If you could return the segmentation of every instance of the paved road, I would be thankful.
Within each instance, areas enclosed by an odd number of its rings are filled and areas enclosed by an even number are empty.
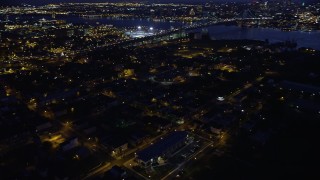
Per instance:
[[[160,137],[164,135],[164,133],[161,133],[161,134],[151,139],[144,143],[139,146],[129,150],[124,154],[123,153],[122,157],[117,158],[110,162],[106,162],[105,164],[100,167],[89,172],[83,179],[89,179],[89,178],[101,175],[105,172],[112,168],[113,166],[118,165],[116,166],[121,166],[128,162],[133,160],[135,157],[135,153],[142,149],[143,149],[150,145],[150,142],[154,142],[158,140]]]
[[[167,179],[171,179],[173,178],[168,178],[172,175],[177,171],[181,169],[182,167],[193,159],[201,153],[206,149],[209,147],[211,147],[213,144],[213,142],[209,142],[208,144],[201,149],[196,153],[191,156],[186,160],[183,163],[179,164],[176,168],[171,171],[165,176],[162,178],[160,179],[163,180]]]

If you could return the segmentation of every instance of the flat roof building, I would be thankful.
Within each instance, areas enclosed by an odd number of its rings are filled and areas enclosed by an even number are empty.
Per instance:
[[[148,166],[155,162],[160,158],[165,158],[170,157],[171,154],[179,148],[185,145],[186,140],[189,134],[185,131],[177,131],[171,133],[157,142],[137,153],[137,161],[143,166]]]

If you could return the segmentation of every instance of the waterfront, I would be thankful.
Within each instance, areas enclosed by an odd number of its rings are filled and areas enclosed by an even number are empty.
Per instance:
[[[206,28],[208,31],[212,39],[222,40],[223,39],[243,39],[264,40],[268,39],[270,43],[273,43],[287,41],[296,41],[299,47],[306,47],[315,49],[320,50],[320,44],[318,41],[320,38],[320,31],[304,32],[298,31],[294,31],[288,32],[277,29],[265,28],[254,28],[242,27],[231,25],[230,26],[224,25],[214,25]],[[64,20],[68,23],[79,24],[85,24],[93,26],[100,25],[112,25],[118,28],[131,28],[141,26],[148,27],[152,27],[158,30],[168,30],[171,28],[176,28],[183,27],[189,24],[181,22],[158,21],[154,21],[151,19],[120,18],[101,17],[95,18],[84,18],[79,16],[71,15],[66,16],[64,15],[59,15],[54,18],[48,15],[26,15],[18,16],[14,15],[9,18],[12,21],[18,20],[21,21],[29,20],[30,21],[37,21],[43,18],[47,20]],[[201,31],[201,29],[197,29],[196,31]],[[4,20],[4,17],[0,18]]]
[[[53,20],[63,20],[67,22],[67,23],[78,24],[82,24],[94,26],[101,25],[112,25],[118,28],[128,28],[140,26],[153,27],[157,29],[167,30],[171,28],[172,27],[177,28],[181,27],[186,24],[179,22],[173,22],[148,19],[132,18],[123,18],[101,17],[89,18],[73,15],[56,15],[55,19],[52,16],[48,15],[23,15],[19,16],[15,15],[11,15],[10,17],[9,15],[9,20],[14,21],[39,21],[40,19]],[[4,20],[6,18],[1,16],[0,20]]]

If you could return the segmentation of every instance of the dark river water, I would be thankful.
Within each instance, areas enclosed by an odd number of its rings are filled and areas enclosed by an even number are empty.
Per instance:
[[[234,26],[216,25],[208,28],[210,35],[213,39],[245,39],[264,40],[268,39],[271,43],[277,42],[281,42],[289,40],[293,40],[297,42],[299,47],[308,47],[320,50],[320,31],[307,32],[293,31],[289,32],[283,31],[277,29],[263,28],[249,28]]]

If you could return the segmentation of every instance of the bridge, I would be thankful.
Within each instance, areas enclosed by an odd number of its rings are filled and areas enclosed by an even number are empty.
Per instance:
[[[84,52],[79,52],[80,54],[85,53],[89,51],[99,50],[103,50],[105,48],[110,49],[108,48],[113,48],[118,46],[127,47],[141,45],[150,43],[155,42],[157,42],[165,40],[170,40],[182,38],[186,37],[188,32],[189,31],[200,28],[211,26],[219,23],[228,22],[228,20],[213,20],[208,22],[196,24],[167,31],[163,32],[164,33],[159,33],[149,36],[119,41],[114,43],[97,46],[96,47],[92,49],[88,49]]]
[[[81,17],[86,18],[100,18],[104,16],[100,15],[88,15],[85,14],[81,15]]]
[[[233,19],[237,21],[248,20],[263,20],[274,19],[271,17],[265,17],[261,16],[257,17],[250,9],[246,9],[244,10],[236,16]]]
[[[87,49],[90,51],[97,50],[101,50],[105,48],[112,48],[117,46],[121,46],[125,47],[141,45],[159,41],[177,39],[186,37],[188,32],[192,30],[207,27],[221,23],[231,22],[235,22],[253,20],[262,20],[271,19],[273,18],[265,17],[256,17],[252,11],[250,10],[244,10],[243,12],[239,13],[236,17],[229,19],[219,19],[215,17],[212,17],[210,21],[191,25],[163,32],[164,33],[157,33],[153,35],[149,36],[132,39],[124,40],[119,41],[114,43],[97,46],[96,47],[92,49]],[[92,15],[84,15],[87,17],[101,17],[99,14],[98,16]]]

